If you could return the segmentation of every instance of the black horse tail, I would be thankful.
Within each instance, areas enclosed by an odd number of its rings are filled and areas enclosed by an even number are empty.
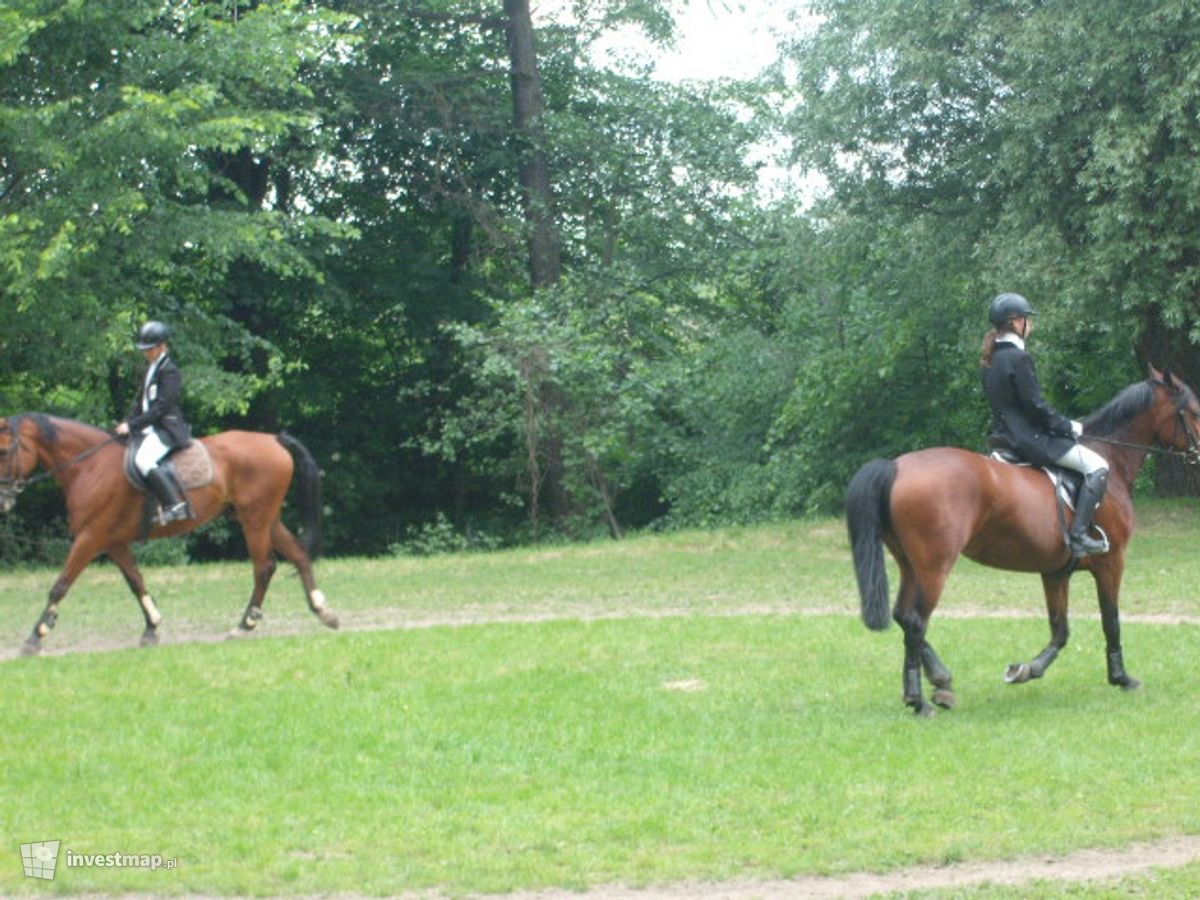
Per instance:
[[[847,522],[860,597],[862,617],[866,626],[873,630],[882,630],[888,627],[890,619],[887,576],[883,550],[883,536],[890,523],[890,497],[897,470],[894,460],[875,459],[862,466],[852,479],[847,489],[846,502]]]
[[[296,484],[302,521],[301,539],[310,557],[314,559],[321,553],[321,471],[311,454],[301,442],[287,433],[277,434],[277,439],[292,455],[296,463]]]

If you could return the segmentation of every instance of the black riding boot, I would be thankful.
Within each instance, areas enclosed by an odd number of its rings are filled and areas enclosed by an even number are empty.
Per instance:
[[[1078,499],[1075,517],[1068,534],[1071,550],[1078,557],[1100,554],[1108,552],[1109,546],[1107,539],[1102,537],[1093,537],[1090,533],[1096,512],[1105,494],[1108,474],[1107,469],[1085,475]]]
[[[158,521],[164,525],[174,521],[191,518],[192,511],[182,488],[173,473],[159,465],[145,474],[145,479],[157,498],[161,507]]]

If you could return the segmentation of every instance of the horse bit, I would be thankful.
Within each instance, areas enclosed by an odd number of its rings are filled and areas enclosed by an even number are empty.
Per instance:
[[[0,459],[6,460],[6,472],[0,479],[0,514],[10,512],[15,505],[18,497],[29,486],[52,477],[61,471],[86,459],[108,444],[119,440],[114,436],[47,470],[27,478],[18,477],[18,459],[21,450],[31,451],[22,445],[18,425],[15,429],[10,418],[0,430],[0,436],[7,432],[11,439],[8,447],[0,451]]]

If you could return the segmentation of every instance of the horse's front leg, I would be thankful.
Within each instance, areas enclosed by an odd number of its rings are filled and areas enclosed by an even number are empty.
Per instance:
[[[22,646],[21,655],[35,655],[42,649],[42,641],[56,625],[58,616],[58,606],[67,593],[74,581],[95,556],[98,549],[95,543],[89,537],[82,535],[77,537],[73,543],[63,570],[50,590],[47,605],[35,625],[31,633]]]
[[[1051,634],[1050,642],[1031,662],[1011,664],[1005,674],[1005,681],[1014,684],[1023,683],[1042,677],[1069,640],[1068,607],[1069,576],[1043,574],[1042,578]]]
[[[1110,684],[1128,690],[1140,688],[1142,683],[1125,671],[1122,648],[1118,601],[1119,591],[1123,570],[1123,557],[1115,549],[1108,554],[1092,569],[1096,584],[1106,645],[1107,680]]]
[[[145,628],[139,642],[142,647],[156,645],[159,639],[157,629],[164,619],[147,589],[133,554],[128,545],[123,544],[107,548],[106,552],[109,557],[119,568],[131,591],[137,600],[144,616]]]

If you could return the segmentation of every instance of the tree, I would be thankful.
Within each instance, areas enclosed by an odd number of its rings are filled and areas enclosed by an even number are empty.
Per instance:
[[[5,7],[6,27],[0,52],[0,288],[5,300],[0,310],[0,385],[6,405],[46,406],[97,421],[108,421],[127,401],[128,371],[112,365],[143,317],[153,314],[176,323],[200,418],[245,408],[253,394],[279,376],[281,364],[262,334],[247,330],[224,301],[237,291],[238,266],[248,264],[278,279],[318,279],[320,247],[349,235],[345,226],[298,211],[286,186],[286,164],[315,157],[315,115],[304,73],[335,61],[344,48],[344,19],[295,0],[256,4],[115,2],[74,3],[28,0]],[[50,347],[70,347],[69,353],[46,353]]]
[[[815,34],[796,43],[788,55],[798,73],[796,88],[802,97],[791,126],[799,156],[830,179],[838,207],[854,218],[892,217],[925,223],[931,247],[949,243],[962,252],[937,281],[976,290],[975,309],[1000,289],[1022,290],[1046,313],[1053,380],[1051,391],[1068,408],[1097,406],[1147,362],[1173,365],[1194,383],[1200,380],[1194,345],[1200,337],[1195,235],[1199,208],[1192,202],[1198,105],[1200,88],[1193,76],[1200,51],[1200,17],[1190,3],[1160,0],[1141,6],[1136,17],[1114,0],[1049,5],[1021,0],[982,5],[964,0],[839,0],[818,5],[825,22]]]

